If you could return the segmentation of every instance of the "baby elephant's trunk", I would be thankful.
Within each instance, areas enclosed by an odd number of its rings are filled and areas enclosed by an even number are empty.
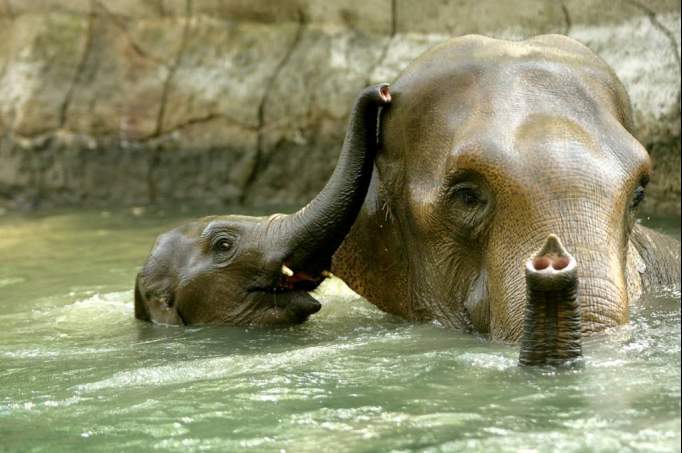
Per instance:
[[[526,263],[527,301],[519,361],[520,366],[551,365],[558,365],[582,356],[580,306],[577,298],[578,280],[575,259],[565,250],[560,241],[555,235],[549,235],[542,249]]]

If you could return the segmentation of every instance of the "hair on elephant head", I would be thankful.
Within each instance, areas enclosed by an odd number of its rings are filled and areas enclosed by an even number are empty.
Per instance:
[[[381,108],[388,105],[391,100],[387,84],[367,87],[357,98],[352,109],[344,144],[335,170],[323,189],[308,205],[293,214],[258,217],[231,215],[208,217],[193,221],[160,235],[136,280],[135,291],[135,316],[139,319],[169,324],[216,324],[273,326],[300,323],[319,310],[321,305],[307,293],[318,286],[330,267],[331,258],[347,234],[357,215],[364,199],[370,179],[377,146],[377,128]]]

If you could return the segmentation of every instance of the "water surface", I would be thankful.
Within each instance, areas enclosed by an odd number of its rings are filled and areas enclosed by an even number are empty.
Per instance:
[[[137,450],[292,451],[520,451],[680,451],[680,292],[676,287],[648,297],[644,306],[634,308],[631,323],[607,336],[589,338],[585,345],[585,367],[571,370],[520,370],[516,365],[518,349],[433,325],[414,325],[388,316],[344,289],[338,281],[325,284],[318,293],[324,308],[305,325],[279,330],[224,328],[173,328],[134,321],[132,285],[136,273],[157,234],[180,221],[179,216],[125,211],[0,216],[0,450],[68,451],[78,449],[105,451]],[[646,219],[647,223],[680,238],[680,219]]]

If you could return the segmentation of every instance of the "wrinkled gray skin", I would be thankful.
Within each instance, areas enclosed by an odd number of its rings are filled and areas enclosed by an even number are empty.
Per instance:
[[[231,215],[207,217],[190,222],[159,236],[145,264],[137,277],[135,287],[135,315],[138,319],[176,325],[209,324],[252,326],[277,326],[300,323],[319,310],[321,305],[307,293],[318,285],[329,269],[332,256],[347,234],[363,202],[369,183],[377,146],[377,126],[380,108],[389,104],[391,98],[386,84],[367,87],[357,98],[353,107],[344,144],[334,172],[324,188],[309,204],[294,214],[253,217]]]
[[[382,121],[383,147],[376,160],[372,181],[364,206],[346,241],[335,255],[332,270],[352,288],[381,309],[413,321],[436,320],[444,325],[489,333],[492,339],[514,343],[522,337],[527,304],[526,263],[554,234],[576,260],[581,333],[590,334],[628,322],[630,306],[647,290],[680,283],[680,244],[636,223],[637,211],[651,173],[649,155],[632,134],[632,116],[628,96],[612,70],[585,46],[565,36],[547,35],[518,43],[475,36],[458,37],[425,53],[403,71],[391,88],[393,103]],[[551,327],[569,330],[568,324]]]

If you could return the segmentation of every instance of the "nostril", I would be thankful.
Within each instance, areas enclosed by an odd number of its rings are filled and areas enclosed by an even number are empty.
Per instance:
[[[552,267],[556,270],[561,270],[567,267],[569,263],[569,259],[566,257],[559,257],[552,262]]]
[[[533,260],[533,267],[537,270],[541,270],[545,269],[550,266],[551,262],[550,261],[547,257],[542,256],[540,257],[535,257]]]

